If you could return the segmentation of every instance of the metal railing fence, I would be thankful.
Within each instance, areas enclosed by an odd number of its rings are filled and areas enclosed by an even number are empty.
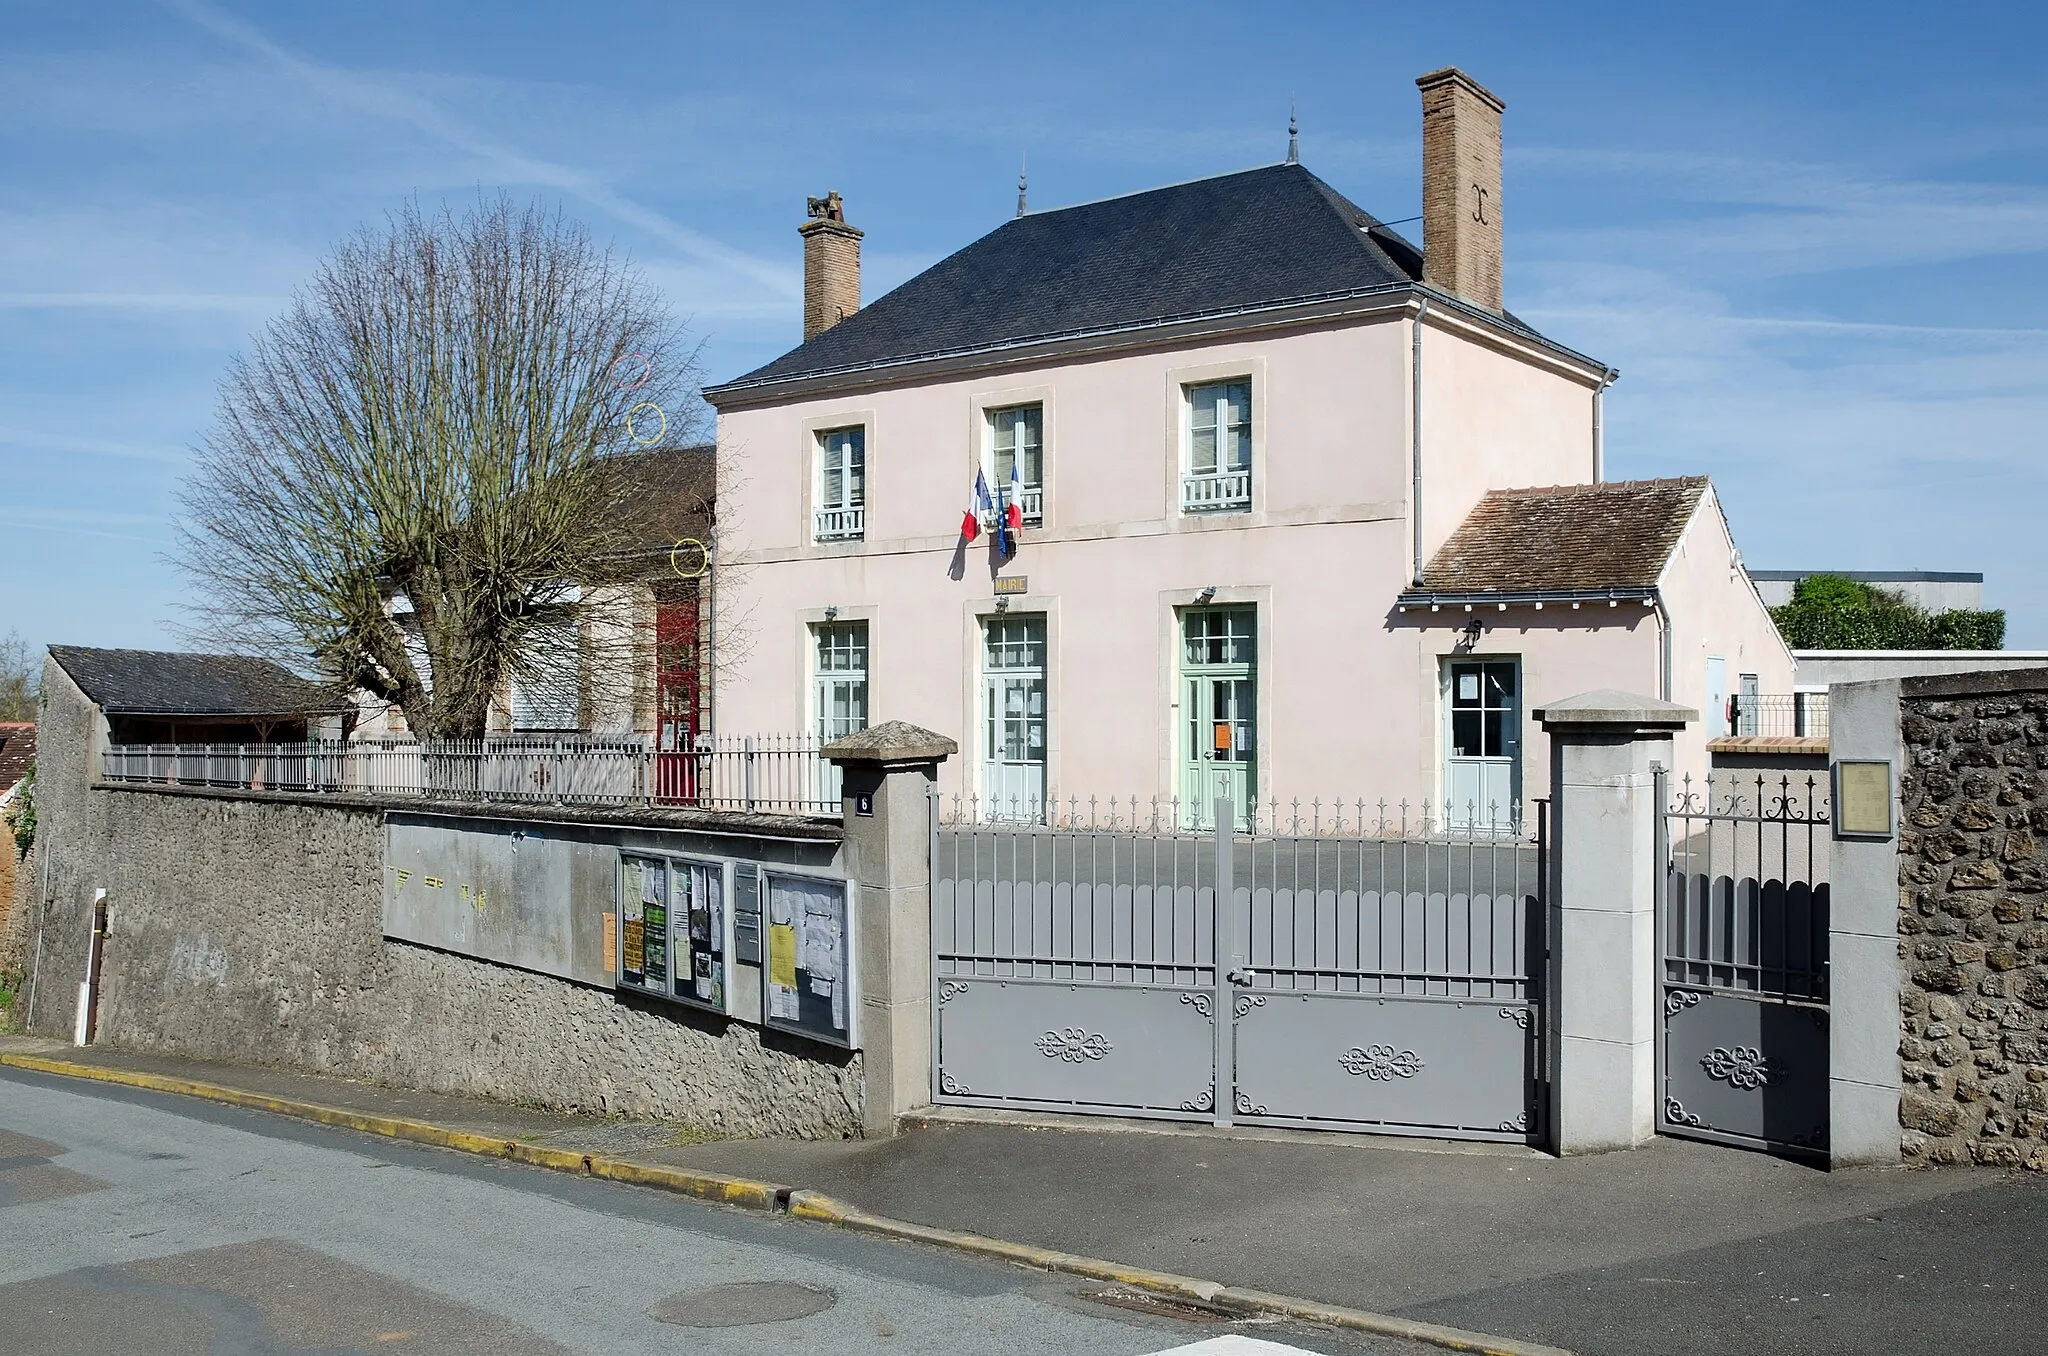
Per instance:
[[[1271,799],[1235,811],[1239,832],[1261,837],[1461,838],[1523,840],[1533,838],[1537,827],[1526,806],[1516,803],[1444,802],[1330,797]],[[1209,831],[1213,804],[1174,796],[1003,797],[966,794],[943,799],[939,817],[942,827],[993,825],[1110,832],[1185,833]]]
[[[1115,810],[1050,826],[960,819],[938,806],[933,829],[937,976],[1202,986],[1213,982],[1219,956],[1239,965],[1229,979],[1245,991],[1321,992],[1525,1001],[1533,993],[1548,803],[1536,802],[1526,839],[1435,835],[1401,834],[1399,819],[1348,820],[1342,835],[1328,819],[1313,833],[1307,820],[1235,839],[1237,847],[1222,855],[1216,831],[1180,828],[1164,810],[1156,821],[1146,804],[1119,801]]]
[[[118,784],[190,786],[292,795],[338,794],[606,806],[681,806],[837,817],[841,806],[838,768],[823,759],[813,735],[702,736],[689,751],[661,751],[645,736],[560,735],[556,736],[495,736],[473,740],[316,740],[303,743],[109,746],[102,760],[101,779]]]
[[[1760,694],[1732,699],[1730,729],[1735,735],[1777,737],[1794,736],[1826,738],[1829,731],[1829,693],[1804,692]]]
[[[1823,1001],[1827,995],[1831,819],[1827,783],[1816,776],[1714,773],[1700,783],[1687,776],[1673,786],[1669,773],[1657,772],[1659,854],[1667,861],[1662,920],[1665,983]]]

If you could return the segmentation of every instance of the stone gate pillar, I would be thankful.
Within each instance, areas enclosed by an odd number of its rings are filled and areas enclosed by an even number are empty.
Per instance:
[[[1667,701],[1603,689],[1552,703],[1533,713],[1550,737],[1552,802],[1547,899],[1549,953],[1544,991],[1551,1086],[1548,1126],[1555,1151],[1570,1154],[1639,1146],[1655,1134],[1658,950],[1656,906],[1658,876],[1656,814],[1653,764],[1672,767],[1673,734],[1698,717],[1696,711]]]
[[[821,752],[843,770],[844,846],[848,878],[856,884],[854,951],[859,981],[859,1036],[865,1083],[863,1109],[865,1133],[876,1138],[895,1134],[900,1116],[931,1101],[931,792],[940,762],[958,751],[954,740],[903,722],[889,722],[833,740]]]

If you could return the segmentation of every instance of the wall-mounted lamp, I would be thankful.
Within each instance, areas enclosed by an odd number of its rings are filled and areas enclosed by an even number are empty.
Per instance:
[[[1215,586],[1206,586],[1197,593],[1195,601],[1199,604],[1207,604],[1214,598],[1217,591]]]
[[[824,610],[824,617],[829,622],[835,620],[840,610],[835,606],[827,606]]]
[[[1476,647],[1483,634],[1485,628],[1484,623],[1476,614],[1468,620],[1462,629],[1462,647],[1468,651]]]
[[[1008,596],[1000,597],[995,600],[995,611],[999,613],[1006,613],[1009,609],[1011,600]]]

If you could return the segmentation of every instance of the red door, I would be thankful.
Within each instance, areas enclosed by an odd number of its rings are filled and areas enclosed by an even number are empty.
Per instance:
[[[694,743],[699,721],[699,592],[693,580],[682,588],[662,591],[657,597],[655,622],[656,798],[665,803],[695,804],[699,793]]]

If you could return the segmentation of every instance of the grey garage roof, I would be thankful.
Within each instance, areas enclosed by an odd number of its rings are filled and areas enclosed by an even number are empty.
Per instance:
[[[1422,276],[1422,252],[1299,164],[1280,164],[1014,218],[774,361],[705,393],[715,402],[722,393],[916,360],[1329,298],[1415,287]],[[1541,337],[1511,316],[1495,320],[1542,342]]]
[[[108,714],[182,716],[300,716],[350,710],[346,697],[327,687],[307,681],[275,662],[246,656],[60,646],[50,646],[50,654],[87,697]]]

